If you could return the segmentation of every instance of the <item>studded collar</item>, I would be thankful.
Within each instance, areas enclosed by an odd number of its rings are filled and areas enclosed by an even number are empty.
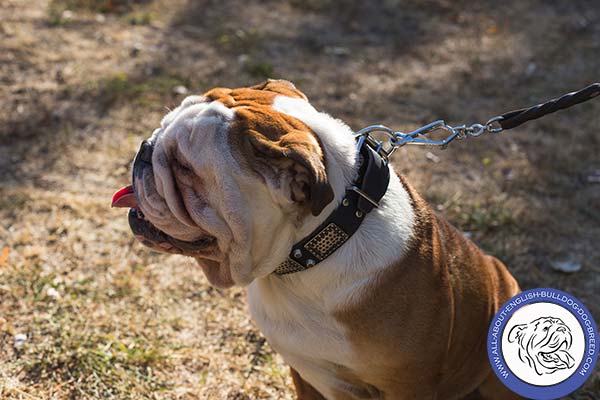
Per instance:
[[[319,227],[306,237],[294,245],[286,260],[280,264],[274,272],[279,276],[302,271],[312,268],[335,252],[340,247],[357,231],[366,215],[375,208],[379,206],[379,202],[386,192],[389,182],[389,168],[386,161],[367,144],[363,144],[359,150],[363,160],[358,172],[358,177],[346,190],[345,195],[340,204]]]

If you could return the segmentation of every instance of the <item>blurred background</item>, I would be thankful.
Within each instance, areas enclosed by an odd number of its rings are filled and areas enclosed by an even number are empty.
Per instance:
[[[509,110],[541,102],[598,81],[600,68],[600,2],[593,0],[520,1],[386,0],[382,1],[130,0],[0,0],[0,399],[292,399],[288,370],[247,316],[243,289],[223,291],[210,288],[196,265],[183,257],[152,254],[132,238],[122,209],[109,209],[112,192],[130,181],[129,165],[140,143],[158,124],[162,115],[189,94],[198,94],[216,86],[238,87],[253,84],[270,77],[292,80],[316,106],[347,122],[354,130],[378,122],[406,132],[438,118],[454,125],[479,122]],[[496,136],[487,136],[454,143],[446,150],[405,146],[394,155],[394,164],[436,209],[484,249],[504,261],[524,288],[553,287],[578,296],[600,321],[600,101],[592,101]],[[569,400],[600,399],[600,377],[597,369],[594,377]]]

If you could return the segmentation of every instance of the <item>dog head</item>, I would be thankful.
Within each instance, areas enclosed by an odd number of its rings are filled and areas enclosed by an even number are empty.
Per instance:
[[[336,162],[327,156],[319,135],[301,120],[279,110],[275,105],[277,99],[288,99],[311,115],[310,119],[334,126],[346,134],[350,131],[345,125],[315,110],[304,95],[289,82],[271,80],[252,87],[236,89],[216,88],[200,96],[190,96],[164,117],[160,126],[142,146],[135,159],[133,169],[133,185],[116,194],[112,205],[132,207],[129,216],[130,225],[136,237],[146,245],[160,251],[194,257],[201,266],[210,282],[216,286],[227,287],[236,284],[247,284],[257,277],[271,273],[286,256],[300,227],[310,220],[314,222],[335,196],[327,164]]]
[[[550,374],[558,370],[570,368],[574,367],[574,359],[569,353],[572,343],[572,337],[570,329],[561,319],[549,317],[541,317],[527,324],[516,325],[510,330],[508,340],[509,342],[518,344],[519,348],[519,355],[520,359],[534,369],[538,375],[546,374]]]

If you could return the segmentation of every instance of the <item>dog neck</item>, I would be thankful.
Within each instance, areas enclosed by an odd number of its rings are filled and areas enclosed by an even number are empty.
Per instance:
[[[360,227],[365,215],[369,213],[375,208],[379,207],[379,202],[386,192],[389,182],[389,166],[369,145],[362,145],[359,150],[361,162],[357,176],[346,189],[344,198],[319,226],[299,242],[295,243],[287,259],[276,269],[274,273],[281,275],[299,272],[313,267],[323,260],[327,258],[348,240]]]
[[[379,270],[399,261],[411,237],[414,223],[414,214],[409,194],[403,184],[390,166],[391,173],[388,189],[380,203],[380,207],[367,214],[358,231],[345,243],[331,255],[309,270],[282,276],[269,276],[261,279],[277,285],[292,286],[298,289],[304,287],[314,294],[332,292],[330,285],[346,285],[365,280]],[[349,127],[325,114],[317,112],[310,104],[301,100],[283,97],[276,100],[275,108],[299,119],[312,129],[318,136],[324,149],[329,179],[335,194],[334,201],[326,207],[318,217],[310,218],[297,230],[295,241],[302,239],[316,229],[341,202],[347,188],[356,177],[360,161],[355,140]]]

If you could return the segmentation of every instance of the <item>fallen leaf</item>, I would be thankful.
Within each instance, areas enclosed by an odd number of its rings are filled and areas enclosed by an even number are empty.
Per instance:
[[[431,152],[427,152],[425,155],[426,158],[430,161],[431,161],[435,163],[439,163],[440,161],[440,157]]]
[[[596,184],[600,183],[600,169],[590,171],[586,173],[581,177],[583,182],[589,184]]]
[[[13,345],[18,348],[23,346],[27,340],[28,338],[26,334],[22,333],[19,333],[14,336],[14,340]]]
[[[7,260],[10,253],[10,251],[9,247],[4,247],[1,252],[0,255],[0,266],[2,266],[6,261]]]
[[[555,270],[565,273],[573,273],[579,271],[582,267],[581,263],[576,262],[566,260],[568,261],[555,261],[550,263],[550,266]]]
[[[499,32],[499,29],[497,25],[492,25],[488,27],[487,26],[486,32],[489,34],[495,34]]]

